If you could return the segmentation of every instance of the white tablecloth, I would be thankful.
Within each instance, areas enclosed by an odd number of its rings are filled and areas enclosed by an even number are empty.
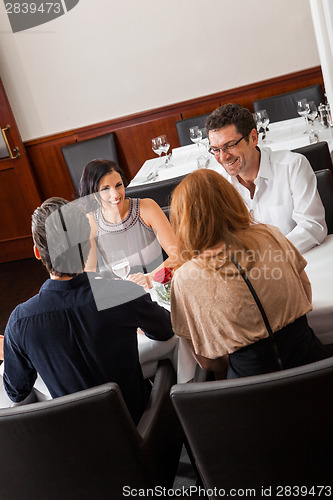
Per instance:
[[[190,348],[186,340],[175,336],[167,341],[163,342],[154,341],[139,333],[138,337],[139,357],[143,373],[145,378],[151,377],[155,373],[158,361],[158,360],[167,358],[171,360],[177,374],[177,383],[185,383],[193,379],[197,364],[193,356]],[[152,300],[157,302],[162,306],[169,310],[170,310],[170,306],[159,301],[156,291],[153,288],[149,290]]]
[[[173,149],[170,160],[173,165],[166,168],[158,168],[164,163],[165,159],[164,157],[147,160],[136,175],[129,184],[130,187],[144,184],[148,184],[155,181],[147,181],[148,175],[158,170],[158,176],[157,181],[169,179],[184,175],[190,173],[198,168],[198,158],[202,155],[207,155],[207,167],[222,172],[223,167],[220,166],[213,156],[209,154],[203,146],[198,147],[198,146],[194,144]]]
[[[300,117],[297,118],[269,124],[269,130],[267,134],[267,143],[264,143],[273,150],[290,150],[309,145],[311,142],[311,136],[308,134],[304,134],[306,127],[304,118]],[[315,128],[317,131],[319,141],[326,141],[328,144],[332,155],[333,152],[333,128],[323,128],[319,123],[315,122]],[[259,142],[259,146],[264,144]]]
[[[165,161],[165,157],[147,160],[130,183],[130,187],[153,182],[153,180],[147,181],[148,175],[158,170],[158,181],[173,178],[187,174],[198,168],[197,160],[200,155],[208,155],[208,167],[221,173],[225,171],[213,156],[208,153],[204,146],[199,147],[195,144],[173,149],[170,161],[174,165],[166,168],[159,168]],[[287,120],[270,124],[266,144],[259,140],[259,146],[266,146],[274,150],[296,149],[310,144],[310,135],[302,133],[305,131],[305,120],[301,117],[293,119]],[[320,124],[316,124],[319,140],[327,142],[333,158],[333,128],[323,129]]]
[[[311,282],[313,298],[313,309],[308,315],[309,323],[320,340],[325,344],[333,344],[333,235],[328,235],[322,244],[313,248],[304,254],[304,258],[307,260],[308,264],[305,269]]]

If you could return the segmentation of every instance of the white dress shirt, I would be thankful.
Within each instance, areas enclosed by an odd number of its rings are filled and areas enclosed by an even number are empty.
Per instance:
[[[286,151],[272,151],[267,147],[263,147],[261,151],[260,165],[258,175],[254,182],[255,186],[255,192],[252,200],[249,190],[239,182],[236,176],[227,176],[228,180],[234,185],[241,195],[249,210],[253,215],[256,221],[277,226],[281,231],[296,247],[302,253],[323,242],[327,234],[327,227],[325,221],[325,212],[317,188],[317,180],[309,162],[303,155]]]

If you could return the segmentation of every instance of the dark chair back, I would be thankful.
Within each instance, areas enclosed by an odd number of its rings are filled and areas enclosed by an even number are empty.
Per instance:
[[[174,371],[169,361],[162,361],[155,378],[157,386],[152,388],[152,395],[145,412],[136,429],[130,416],[118,385],[110,383],[49,401],[0,410],[0,438],[1,444],[0,465],[1,469],[0,498],[4,500],[46,500],[72,499],[89,500],[94,499],[105,500],[123,498],[123,487],[145,488],[157,485],[172,486],[182,445],[182,434],[169,398],[170,385],[176,380]]]
[[[177,385],[171,389],[171,398],[182,425],[201,479],[206,489],[224,489],[227,493],[231,488],[238,489],[254,488],[256,492],[255,496],[263,496],[262,488],[271,488],[271,495],[267,489],[265,494],[275,499],[278,495],[277,487],[281,486],[280,493],[284,499],[289,494],[281,488],[286,485],[303,485],[309,488],[315,485],[332,485],[333,455],[333,435],[332,431],[333,407],[333,357],[312,364],[269,374],[230,380]],[[209,498],[220,498],[211,494]]]
[[[150,198],[154,200],[167,214],[168,212],[168,208],[170,205],[171,197],[172,193],[175,188],[186,176],[186,175],[173,178],[169,179],[140,185],[126,188],[126,196],[133,198]]]
[[[321,85],[317,84],[312,86],[299,89],[290,92],[261,99],[254,101],[253,105],[255,111],[266,109],[271,123],[298,117],[297,108],[297,100],[306,99],[309,101],[314,101],[317,107],[321,103],[325,103],[325,99]]]
[[[333,172],[333,165],[331,156],[327,141],[323,141],[316,143],[312,144],[302,147],[294,149],[291,151],[304,155],[309,161],[311,165],[313,170],[316,171],[325,169],[329,169]]]
[[[82,173],[85,166],[89,161],[100,158],[113,161],[118,164],[118,160],[115,141],[114,133],[110,133],[106,134],[62,147],[62,153],[66,162],[76,193],[79,194],[79,185]]]
[[[181,147],[182,146],[188,145],[193,143],[190,138],[189,129],[190,128],[195,126],[199,126],[199,128],[204,128],[206,123],[207,118],[210,116],[210,113],[201,115],[182,120],[176,121],[176,127]]]
[[[317,171],[315,173],[317,180],[317,186],[319,194],[325,209],[325,218],[328,230],[328,234],[333,234],[333,176],[332,171],[328,169]]]

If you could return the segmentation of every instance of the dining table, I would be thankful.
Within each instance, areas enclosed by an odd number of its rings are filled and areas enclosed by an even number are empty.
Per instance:
[[[309,324],[323,344],[333,344],[333,234],[329,234],[326,238],[320,245],[314,247],[302,255],[308,263],[305,270],[309,278],[312,289],[312,309],[307,315]]]
[[[313,132],[311,133],[307,133],[307,127],[304,118],[300,117],[272,123],[268,127],[269,129],[266,135],[266,142],[262,142],[258,144],[266,145],[273,150],[291,150],[303,147],[316,142],[327,141],[331,155],[333,160],[333,127],[323,127],[319,121],[314,120],[314,125],[310,127]]]
[[[333,235],[328,235],[323,243],[313,248],[304,254],[307,264],[306,271],[311,282],[313,299],[312,304],[312,310],[308,315],[309,324],[324,344],[333,344]],[[171,166],[163,168],[164,158],[147,159],[129,185],[134,186],[156,182],[151,179],[147,180],[148,175],[157,169],[159,181],[185,175],[203,166],[212,169],[225,175],[225,171],[213,156],[208,153],[206,146],[194,144],[173,149],[170,158]],[[306,125],[304,118],[300,117],[269,124],[269,130],[266,136],[266,141],[259,140],[259,147],[266,146],[274,150],[294,149],[308,145],[313,141],[313,136],[305,133]],[[317,120],[314,125],[317,130],[317,140],[327,142],[333,160],[333,127],[324,128]],[[206,156],[206,164],[202,159],[198,160],[202,156]]]
[[[333,344],[333,235],[328,235],[322,244],[313,248],[304,254],[307,264],[306,271],[311,282],[313,295],[312,310],[308,315],[309,323],[321,341],[325,344]],[[213,156],[209,154],[205,145],[193,144],[173,149],[169,157],[170,163],[169,167],[164,167],[165,157],[150,159],[145,162],[128,186],[136,186],[173,178],[187,174],[199,168],[209,168],[225,175],[224,169]],[[193,379],[196,370],[197,364],[185,339],[174,337],[164,342],[152,340],[138,332],[138,341],[139,357],[144,377],[149,378],[155,373],[157,365],[159,359],[169,358],[177,371],[177,383],[185,383]],[[305,129],[305,121],[302,117],[270,124],[266,137],[266,141],[259,140],[259,147],[266,146],[274,150],[293,149],[308,145],[313,141],[313,136],[304,133]],[[333,159],[333,128],[323,128],[320,124],[316,123],[318,131],[316,140],[327,142]],[[38,400],[51,399],[43,380],[38,377],[34,387]],[[3,363],[0,367],[0,408],[9,406],[11,402],[5,392],[2,383]],[[161,302],[154,289],[149,289],[151,298],[170,311],[170,306]]]
[[[165,156],[146,160],[129,184],[129,187],[152,183],[156,181],[161,181],[185,175],[192,172],[198,168],[203,167],[209,168],[217,171],[225,175],[224,169],[210,153],[208,153],[207,148],[204,144],[190,144],[190,145],[174,148],[169,156],[170,166],[165,167]],[[320,123],[315,121],[316,137],[312,134],[304,133],[306,129],[304,118],[300,117],[269,124],[269,130],[266,135],[266,139],[262,141],[262,136],[260,133],[259,147],[266,146],[273,150],[290,150],[306,146],[314,142],[325,141],[327,142],[333,161],[333,127],[324,128]]]
[[[310,325],[323,344],[333,345],[333,235],[328,235],[323,243],[313,248],[304,254],[307,264],[306,269],[312,288],[312,309],[307,316]],[[170,359],[177,374],[177,383],[185,383],[192,380],[195,374],[197,364],[186,340],[175,336],[166,341],[156,341],[148,338],[143,333],[137,332],[139,357],[144,377],[149,378],[153,376],[156,370],[159,359]],[[34,386],[34,391],[39,401],[51,399],[50,393],[39,375]],[[3,363],[0,367],[0,408],[11,406],[12,403],[5,392],[2,381]],[[150,294],[152,300],[157,302],[170,311],[170,305],[160,300],[155,289],[151,288],[146,292]]]
[[[151,378],[155,373],[159,359],[170,359],[175,369],[177,376],[177,383],[187,383],[193,379],[196,371],[197,363],[193,356],[187,340],[176,336],[176,335],[167,341],[162,342],[152,340],[142,334],[138,336],[139,358],[144,378]],[[165,302],[160,299],[154,287],[147,290],[150,295],[152,300],[157,302],[161,306],[170,311],[171,305]]]

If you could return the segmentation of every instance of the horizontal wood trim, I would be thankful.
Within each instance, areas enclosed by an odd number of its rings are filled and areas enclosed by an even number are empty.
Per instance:
[[[31,235],[20,237],[15,239],[7,240],[0,241],[0,263],[7,262],[29,258],[34,257],[33,248],[33,241]]]
[[[115,133],[116,142],[120,165],[124,170],[128,180],[133,178],[145,160],[155,157],[150,144],[150,139],[155,136],[164,133],[169,137],[171,149],[180,146],[175,124],[176,121],[198,115],[212,112],[217,106],[230,102],[237,102],[253,111],[253,101],[263,98],[320,83],[324,89],[323,77],[320,66],[304,70],[201,97],[98,123],[25,142],[25,146],[41,192],[44,199],[53,196],[61,196],[67,199],[75,199],[75,192],[61,150],[62,146],[111,132]]]

